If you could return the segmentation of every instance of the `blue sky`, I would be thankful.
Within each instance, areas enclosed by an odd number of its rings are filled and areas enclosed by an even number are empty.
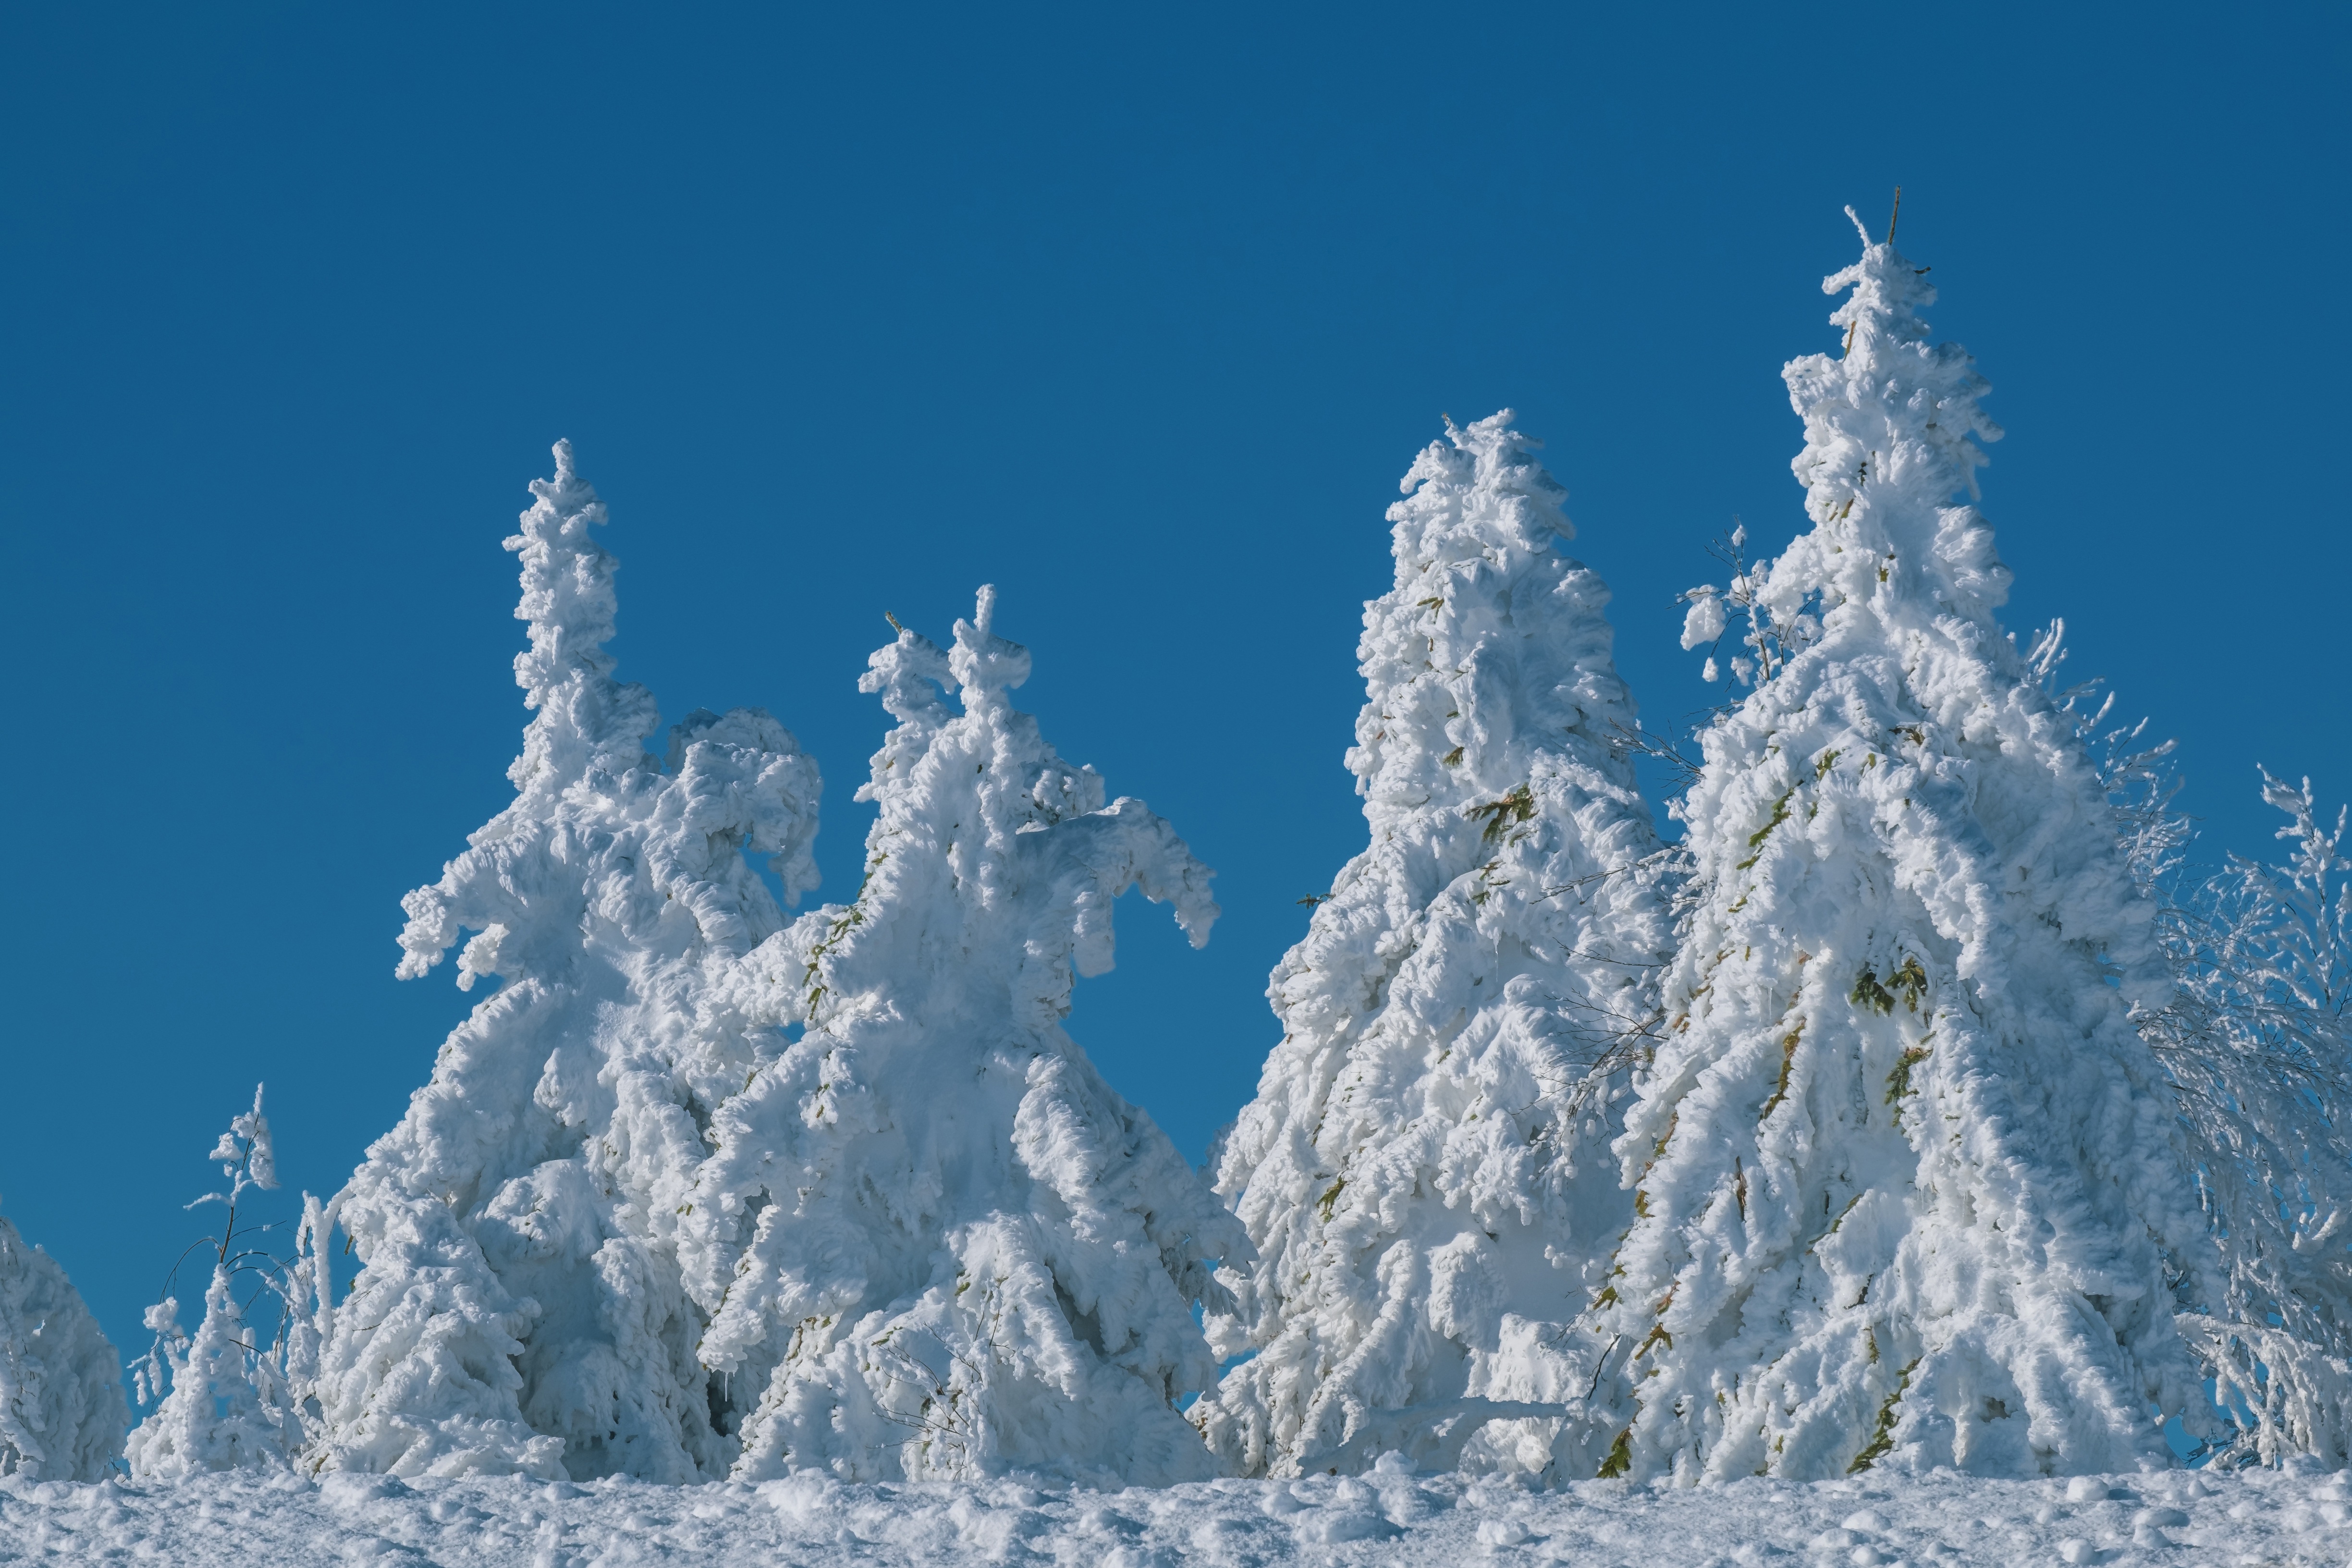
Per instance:
[[[1062,752],[1164,813],[1218,870],[1225,917],[1203,953],[1139,900],[1123,910],[1118,970],[1081,988],[1071,1031],[1193,1153],[1246,1098],[1274,1033],[1263,978],[1363,833],[1342,757],[1361,691],[1352,664],[1361,602],[1388,583],[1386,503],[1438,421],[1515,406],[1568,489],[1581,555],[1614,584],[1621,663],[1652,725],[1671,729],[1711,697],[1676,642],[1678,590],[1717,574],[1705,545],[1737,516],[1772,551],[1801,521],[1781,362],[1834,345],[1818,279],[1853,257],[1848,201],[1877,226],[1903,184],[1902,243],[1944,289],[1934,324],[1977,353],[2002,424],[1983,500],[2018,582],[2007,625],[2068,618],[2078,669],[2179,740],[2210,855],[2268,847],[2254,762],[2352,795],[2340,657],[2347,542],[2342,84],[2352,28],[2342,7],[1982,7],[1835,15],[1757,7],[701,8],[15,7],[0,18],[0,626],[23,749],[1,783],[15,860],[1,944],[0,1210],[66,1263],[121,1347],[188,1237],[211,1140],[265,1078],[289,1184],[331,1191],[400,1110],[467,1001],[443,978],[394,982],[398,904],[502,804],[520,725],[513,562],[498,546],[562,435],[613,509],[625,675],[651,685],[667,714],[755,703],[790,725],[826,772],[822,896],[852,892],[867,811],[850,801],[884,718],[854,682],[889,612],[938,637],[986,581],[1038,667],[1022,698]]]

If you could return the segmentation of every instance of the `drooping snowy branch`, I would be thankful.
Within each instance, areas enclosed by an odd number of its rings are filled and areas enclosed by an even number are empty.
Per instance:
[[[1603,1257],[1632,1215],[1609,1152],[1626,1072],[1655,1029],[1656,975],[1670,943],[1660,848],[1625,750],[1634,709],[1614,669],[1604,584],[1560,548],[1572,534],[1553,482],[1503,412],[1433,442],[1414,463],[1391,510],[1395,586],[1366,606],[1360,656],[1368,692],[1350,754],[1372,841],[1339,875],[1268,988],[1286,1033],[1218,1161],[1217,1180],[1257,1243],[1258,1267],[1231,1274],[1240,1310],[1211,1320],[1222,1354],[1257,1352],[1192,1413],[1227,1462],[1254,1472],[1363,1468],[1386,1447],[1539,1474],[1589,1475],[1601,1458],[1582,1401],[1605,1346],[1573,1328]]]

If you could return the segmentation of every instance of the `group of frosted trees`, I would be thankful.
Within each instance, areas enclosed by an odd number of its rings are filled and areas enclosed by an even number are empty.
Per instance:
[[[893,721],[857,796],[879,805],[856,899],[788,917],[751,863],[763,858],[791,902],[814,885],[818,770],[767,712],[691,713],[654,753],[655,700],[613,677],[613,560],[590,535],[604,514],[562,446],[520,529],[528,724],[513,800],[407,909],[401,973],[496,981],[342,1193],[307,1207],[270,1343],[244,1326],[226,1241],[194,1338],[159,1308],[134,1474],[273,1464],[418,1475],[953,1479],[1023,1465],[1109,1471],[1134,1482],[1363,1468],[1382,1454],[1542,1479],[1837,1476],[1877,1466],[2012,1475],[2146,1468],[2190,1454],[2352,1461],[2352,866],[2308,790],[2265,779],[2290,854],[2194,879],[2163,756],[2059,680],[2055,630],[2023,650],[1995,622],[2010,580],[1974,500],[1985,387],[1963,350],[1927,339],[1925,272],[1864,235],[1863,259],[1830,279],[1840,350],[1789,365],[1809,527],[1780,556],[1689,594],[1684,644],[1739,687],[1701,731],[1663,844],[1633,762],[1658,750],[1613,668],[1605,585],[1566,553],[1562,493],[1503,415],[1447,432],[1415,460],[1392,509],[1395,586],[1366,607],[1354,771],[1370,831],[1268,987],[1282,1030],[1253,1100],[1196,1173],[1064,1032],[1075,979],[1109,966],[1112,903],[1135,887],[1206,940],[1210,875],[1164,820],[1057,754],[1010,700],[1031,656],[996,633],[992,589],[945,648],[903,629],[862,679]],[[72,1371],[100,1341],[57,1270],[0,1222],[0,1468],[88,1474],[122,1411]],[[272,1181],[259,1100],[217,1151],[237,1196]],[[339,1300],[324,1260],[338,1231],[364,1266]]]

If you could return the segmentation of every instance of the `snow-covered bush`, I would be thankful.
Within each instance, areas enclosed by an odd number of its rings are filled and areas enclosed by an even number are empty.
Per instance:
[[[1521,1470],[1590,1476],[1611,1434],[1581,1415],[1600,1346],[1574,1326],[1633,1211],[1610,1151],[1626,1069],[1655,1029],[1656,975],[1670,942],[1658,844],[1627,752],[1635,710],[1613,667],[1605,585],[1559,548],[1572,534],[1555,483],[1503,412],[1434,441],[1414,462],[1391,509],[1395,586],[1366,607],[1359,655],[1368,690],[1350,753],[1371,841],[1340,873],[1268,988],[1286,1034],[1216,1160],[1216,1180],[1257,1244],[1257,1267],[1231,1273],[1239,1310],[1210,1319],[1222,1354],[1256,1351],[1191,1412],[1217,1453],[1248,1472],[1365,1468],[1384,1449]]]
[[[252,1110],[234,1118],[207,1157],[220,1163],[229,1191],[205,1194],[188,1207],[218,1202],[226,1208],[221,1235],[211,1241],[212,1264],[202,1320],[192,1339],[179,1326],[176,1300],[168,1295],[147,1311],[146,1323],[157,1341],[135,1369],[142,1403],[155,1407],[129,1436],[124,1454],[134,1480],[168,1480],[205,1472],[284,1468],[300,1449],[305,1438],[287,1382],[283,1339],[262,1340],[247,1310],[254,1301],[272,1292],[287,1297],[281,1267],[267,1254],[240,1243],[255,1226],[238,1229],[237,1210],[247,1192],[277,1189],[273,1140],[263,1109],[263,1089],[257,1085]],[[241,1281],[251,1287],[242,1304],[234,1292]]]
[[[2307,783],[2294,787],[2263,773],[2263,798],[2288,817],[2277,834],[2290,850],[2275,867],[2235,857],[2226,871],[2175,893],[2162,932],[2178,988],[2170,1005],[2142,1018],[2143,1030],[2179,1089],[2180,1117],[2211,1226],[2218,1265],[2182,1328],[2217,1381],[2217,1397],[2236,1430],[2222,1440],[2222,1458],[2274,1463],[2291,1454],[2314,1454],[2333,1466],[2352,1461],[2352,864],[2344,856],[2345,816],[2324,825]],[[2186,837],[2176,826],[2164,842]]]
[[[904,630],[862,679],[896,720],[858,798],[879,803],[856,901],[816,910],[758,949],[740,972],[744,1015],[806,1030],[712,1117],[713,1157],[677,1205],[688,1288],[713,1320],[699,1353],[738,1399],[757,1398],[743,1427],[739,1479],[820,1466],[848,1478],[970,1477],[1005,1464],[1100,1466],[1143,1485],[1201,1477],[1214,1467],[1173,1402],[1214,1382],[1215,1365],[1192,1312],[1225,1304],[1210,1274],[1216,1259],[1246,1256],[1247,1240],[1155,1124],[1109,1089],[1064,1027],[1075,977],[1111,966],[1113,901],[1130,886],[1167,902],[1197,944],[1216,915],[1208,870],[1140,800],[1106,802],[1102,778],[1062,760],[1006,696],[1028,676],[1030,654],[992,631],[992,588],[947,650]]]
[[[706,1321],[681,1287],[674,1241],[716,1112],[783,1044],[707,1000],[733,963],[785,922],[746,855],[767,856],[790,899],[812,886],[819,774],[788,732],[763,710],[696,711],[670,731],[666,759],[644,749],[658,721],[651,693],[613,679],[614,559],[590,537],[605,514],[563,443],[509,549],[519,553],[530,646],[515,662],[532,717],[509,774],[518,794],[432,886],[408,895],[401,975],[423,975],[470,929],[457,964],[460,987],[497,975],[499,984],[449,1037],[402,1123],[372,1147],[332,1213],[365,1264],[349,1300],[319,1314],[314,1466],[407,1475],[501,1471],[683,1481],[725,1474],[737,1452],[730,1405],[695,1356]]]
[[[2200,1423],[2207,1405],[2175,1322],[2176,1289],[2205,1228],[2179,1156],[2172,1093],[2131,1016],[2168,998],[2148,899],[2135,885],[2101,776],[2075,728],[1993,618],[2010,581],[1973,497],[1984,385],[1958,345],[1931,346],[1916,310],[1934,299],[1922,269],[1867,237],[1863,259],[1826,283],[1854,294],[1831,319],[1846,332],[1845,354],[1799,359],[1785,373],[1808,439],[1796,463],[1813,527],[1746,583],[1757,637],[1753,690],[1703,734],[1704,773],[1681,805],[1703,895],[1667,984],[1668,1024],[1618,1145],[1637,1215],[1596,1303],[1596,1327],[1620,1347],[1604,1370],[1624,1420],[1602,1474],[1817,1478],[1886,1464],[2018,1474],[2126,1469],[2169,1461],[2153,1409]]]
[[[26,1244],[10,1221],[0,1215],[0,1476],[20,1476],[31,1480],[91,1481],[101,1478],[121,1448],[128,1417],[116,1353],[61,1268],[41,1249]]]

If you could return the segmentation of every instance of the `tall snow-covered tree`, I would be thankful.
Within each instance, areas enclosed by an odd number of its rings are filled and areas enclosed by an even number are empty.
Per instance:
[[[1824,285],[1853,295],[1831,318],[1845,335],[1842,355],[1799,358],[1784,373],[1807,437],[1795,466],[1812,527],[1724,595],[1752,616],[1753,690],[1703,733],[1704,772],[1681,805],[1702,896],[1666,985],[1667,1025],[1618,1145],[1637,1215],[1596,1303],[1596,1326],[1620,1347],[1608,1367],[1623,1420],[1602,1474],[1819,1478],[1888,1464],[2015,1475],[2128,1469],[2169,1462],[2154,1410],[2201,1419],[2197,1370],[2175,1327],[2176,1283],[2203,1227],[2179,1159],[2169,1091],[2132,1016],[2166,1000],[2147,899],[2134,886],[2102,779],[2076,730],[1993,617],[2011,580],[1974,500],[1979,440],[2000,434],[1977,405],[1986,387],[1963,349],[1927,341],[1926,270],[1864,236],[1864,258]]]
[[[350,1299],[332,1310],[318,1353],[316,1464],[404,1475],[491,1470],[686,1481],[726,1473],[736,1455],[731,1422],[695,1355],[705,1321],[681,1286],[673,1237],[714,1114],[783,1044],[703,1001],[741,957],[785,921],[746,856],[767,856],[790,899],[812,886],[819,773],[783,727],[761,710],[692,713],[670,731],[666,759],[645,750],[658,720],[651,693],[614,679],[614,561],[590,535],[606,516],[563,442],[508,550],[518,552],[530,646],[515,663],[532,718],[509,775],[518,794],[433,885],[408,895],[400,975],[421,976],[471,929],[457,963],[460,988],[496,975],[499,985],[448,1037],[401,1125],[373,1146],[333,1211],[365,1264]]]
[[[879,805],[857,900],[805,915],[745,964],[740,1004],[749,1016],[805,1026],[797,1042],[714,1116],[715,1154],[686,1200],[688,1286],[713,1319],[702,1360],[753,1405],[745,1422],[739,1479],[814,1467],[856,1478],[968,1477],[1004,1464],[1101,1466],[1146,1485],[1203,1476],[1213,1465],[1173,1402],[1214,1382],[1215,1365],[1192,1313],[1198,1301],[1219,1302],[1213,1262],[1246,1251],[1239,1229],[1149,1116],[1114,1093],[1064,1027],[1075,979],[1111,966],[1113,901],[1130,886],[1167,903],[1197,944],[1217,912],[1204,868],[1164,820],[1130,797],[1107,805],[1100,775],[1063,761],[1006,695],[1029,675],[1030,653],[993,633],[992,588],[946,651],[909,631],[875,655],[862,682],[896,719],[858,797]]]
[[[1670,941],[1658,843],[1628,754],[1635,710],[1613,667],[1605,585],[1561,548],[1573,535],[1556,484],[1502,412],[1434,441],[1413,464],[1392,509],[1395,586],[1366,607],[1360,658],[1369,693],[1349,755],[1371,834],[1273,975],[1268,994],[1286,1032],[1217,1160],[1217,1184],[1248,1226],[1259,1261],[1234,1280],[1240,1310],[1211,1321],[1223,1354],[1256,1351],[1191,1413],[1218,1453],[1248,1472],[1362,1468],[1385,1448],[1515,1469],[1589,1475],[1601,1455],[1581,1407],[1598,1348],[1572,1326],[1601,1283],[1595,1268],[1632,1215],[1609,1150],[1631,1050],[1654,1028],[1657,974]]]
[[[16,1476],[31,1480],[92,1481],[100,1479],[121,1447],[128,1416],[116,1353],[62,1268],[45,1251],[26,1244],[10,1221],[0,1215],[0,1477]]]

